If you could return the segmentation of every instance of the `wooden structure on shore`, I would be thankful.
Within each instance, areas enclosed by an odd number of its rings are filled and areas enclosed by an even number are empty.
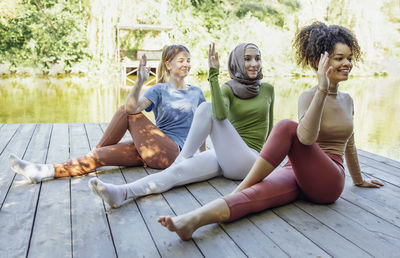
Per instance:
[[[158,171],[148,168],[104,167],[87,176],[46,181],[39,184],[28,184],[22,176],[16,174],[10,169],[8,159],[11,152],[24,159],[39,163],[54,163],[85,154],[95,147],[108,124],[80,123],[76,124],[0,124],[0,257],[230,257],[399,257],[400,239],[400,162],[360,150],[359,157],[363,177],[375,178],[384,182],[385,186],[379,189],[355,188],[347,171],[345,189],[339,200],[329,205],[316,205],[301,200],[291,204],[249,215],[233,223],[208,225],[195,232],[192,240],[184,242],[156,222],[159,215],[178,215],[189,211],[230,192],[237,186],[238,182],[219,177],[202,182],[175,188],[165,193],[140,198],[118,209],[107,211],[109,207],[88,188],[89,178],[96,176],[108,183],[121,184],[133,181]],[[131,139],[128,133],[124,140]]]
[[[166,32],[173,29],[171,27],[163,26],[146,24],[126,25],[120,24],[116,25],[117,43],[117,50],[116,54],[117,62],[120,62],[121,66],[121,76],[123,88],[127,86],[127,81],[128,81],[134,84],[135,81],[127,77],[130,75],[136,73],[139,65],[139,61],[142,55],[146,53],[147,59],[147,66],[150,67],[150,74],[156,77],[156,72],[159,62],[161,59],[162,49],[168,42],[168,36]],[[132,31],[136,30],[139,31],[156,31],[162,33],[161,47],[157,50],[141,49],[136,52],[135,60],[132,60],[127,57],[121,57],[120,40],[120,34],[121,30],[125,30]],[[152,83],[156,80],[152,79],[145,84],[146,85]]]

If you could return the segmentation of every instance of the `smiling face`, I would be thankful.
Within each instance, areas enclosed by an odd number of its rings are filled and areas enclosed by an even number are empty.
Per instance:
[[[336,84],[341,81],[343,81],[347,80],[350,72],[353,66],[352,61],[352,54],[351,50],[348,45],[347,45],[343,43],[336,43],[334,47],[334,51],[333,52],[330,56],[329,65],[333,67],[333,71],[329,77],[331,83]]]
[[[251,45],[249,45],[245,50],[244,55],[245,69],[247,76],[251,79],[255,79],[257,76],[261,68],[261,55],[259,49]]]
[[[166,68],[167,68],[169,72],[171,77],[178,77],[183,78],[187,76],[191,68],[190,61],[190,54],[185,51],[181,51],[171,60],[165,62]]]

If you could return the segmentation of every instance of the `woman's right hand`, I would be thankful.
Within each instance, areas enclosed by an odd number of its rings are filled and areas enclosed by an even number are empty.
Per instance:
[[[329,76],[332,72],[333,71],[333,67],[329,65],[329,56],[328,52],[325,51],[325,53],[321,55],[318,66],[317,76],[318,78],[318,88],[322,91],[328,92],[329,90],[330,83]]]
[[[215,51],[215,43],[213,43],[209,45],[209,49],[208,58],[209,67],[211,68],[211,67],[219,69],[219,63],[218,52]]]
[[[147,58],[145,54],[143,54],[139,62],[139,67],[137,71],[137,80],[142,84],[147,81],[149,77],[149,73],[150,69],[147,67],[146,66],[147,62]]]

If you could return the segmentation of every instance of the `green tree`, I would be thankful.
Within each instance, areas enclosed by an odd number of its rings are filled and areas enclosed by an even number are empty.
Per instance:
[[[86,49],[87,45],[87,41],[85,33],[86,28],[87,10],[81,5],[81,1],[77,0],[66,1],[56,0],[23,0],[17,6],[16,16],[0,19],[0,63],[10,63],[12,67],[26,66],[43,68],[45,71],[53,63],[60,62],[65,64],[66,72],[74,64],[88,56]]]

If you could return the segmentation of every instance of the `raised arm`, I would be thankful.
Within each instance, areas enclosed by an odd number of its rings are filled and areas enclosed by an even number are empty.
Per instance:
[[[209,68],[209,78],[208,78],[211,90],[211,96],[212,108],[214,115],[217,120],[222,120],[226,119],[228,115],[230,101],[225,97],[223,97],[221,91],[218,80],[219,70],[219,65],[218,52],[215,51],[215,43],[209,45],[209,52],[208,56]]]
[[[147,58],[145,54],[140,58],[139,67],[137,71],[137,79],[132,89],[128,95],[125,102],[125,107],[126,111],[130,114],[135,114],[139,113],[152,104],[152,102],[148,99],[142,96],[139,97],[140,92],[145,81],[147,81],[149,77],[149,68],[146,67],[147,62]]]
[[[311,100],[307,94],[303,94],[299,99],[298,110],[299,124],[297,128],[297,135],[301,143],[305,145],[309,145],[313,144],[317,140],[320,128],[321,119],[325,102],[329,87],[330,82],[328,77],[332,71],[333,67],[328,67],[329,63],[329,57],[326,51],[321,57],[319,62],[317,74],[318,78],[318,84],[316,93],[313,96]]]

